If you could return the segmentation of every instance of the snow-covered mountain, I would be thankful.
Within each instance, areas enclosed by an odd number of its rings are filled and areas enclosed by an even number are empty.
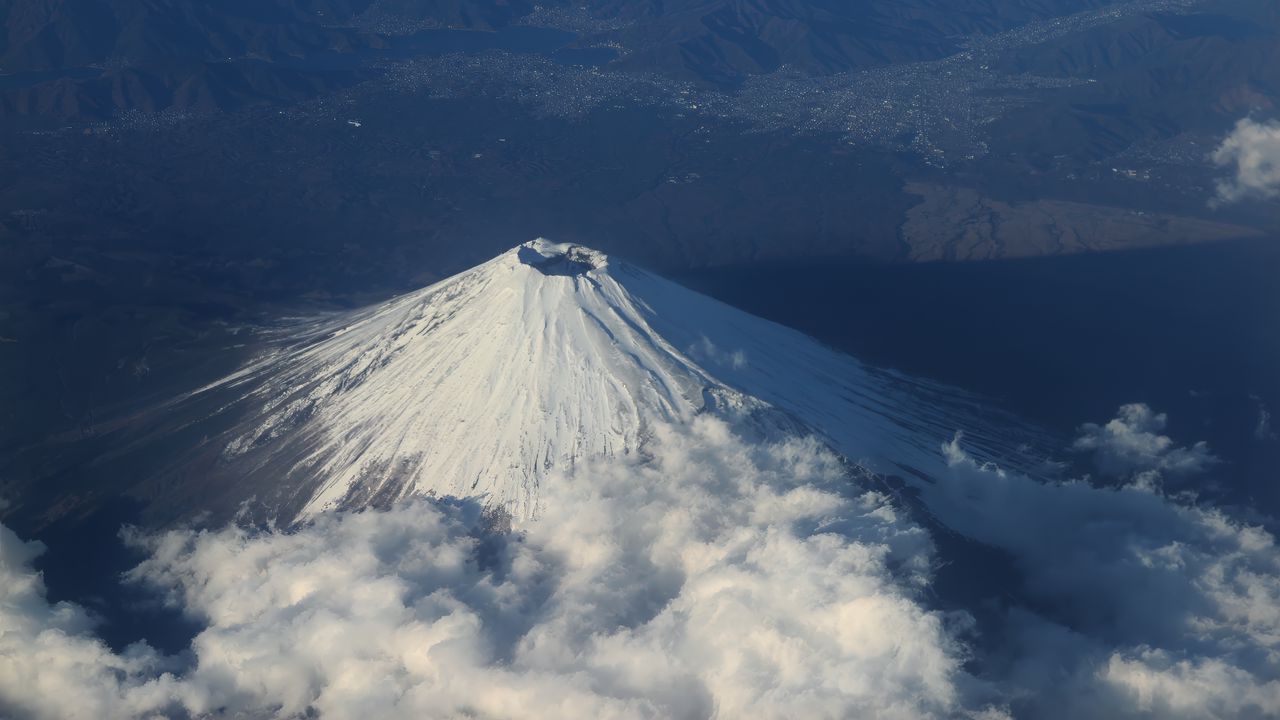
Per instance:
[[[939,445],[963,427],[978,450],[1002,456],[1027,438],[1003,420],[987,422],[979,399],[949,388],[870,368],[791,329],[757,318],[586,247],[534,240],[440,283],[363,310],[332,316],[294,328],[245,369],[189,395],[186,402],[216,398],[218,432],[203,443],[210,466],[186,480],[216,487],[227,502],[254,498],[275,518],[305,517],[332,508],[377,504],[411,495],[478,497],[523,518],[539,515],[539,483],[584,459],[644,453],[647,427],[653,421],[681,423],[708,411],[728,418],[749,433],[814,432],[849,459],[879,472],[927,476],[940,467]]]

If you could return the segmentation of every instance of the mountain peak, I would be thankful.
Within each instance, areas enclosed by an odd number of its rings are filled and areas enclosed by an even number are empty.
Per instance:
[[[652,421],[685,422],[706,408],[710,398],[735,395],[649,326],[649,311],[609,272],[607,255],[582,246],[537,239],[439,283],[370,308],[327,318],[296,329],[272,351],[237,375],[202,392],[226,396],[225,412],[237,415],[234,426],[220,437],[218,465],[246,477],[275,475],[272,488],[246,488],[241,495],[271,498],[272,515],[307,516],[327,509],[365,505],[417,494],[479,496],[520,516],[536,516],[538,483],[586,458],[626,456],[639,451]],[[637,268],[617,266],[632,280],[662,281]],[[720,400],[723,406],[745,406],[746,400]],[[227,482],[243,482],[227,473]]]
[[[608,265],[608,257],[602,252],[572,243],[557,243],[541,238],[517,246],[515,253],[521,263],[532,267],[547,275],[582,275],[594,270],[604,270]]]
[[[203,403],[196,429],[203,441],[204,467],[177,464],[197,482],[157,484],[200,493],[199,505],[234,512],[251,497],[264,517],[284,522],[330,509],[382,504],[412,495],[478,497],[519,517],[537,516],[540,484],[586,460],[640,454],[655,423],[687,423],[700,413],[713,413],[754,434],[814,433],[846,457],[877,471],[926,474],[940,466],[939,448],[963,423],[976,445],[999,449],[998,434],[973,425],[974,397],[941,386],[870,368],[785,327],[754,317],[587,247],[537,239],[439,283],[368,308],[298,324],[244,369],[189,396],[188,402]],[[815,428],[839,428],[823,435]]]

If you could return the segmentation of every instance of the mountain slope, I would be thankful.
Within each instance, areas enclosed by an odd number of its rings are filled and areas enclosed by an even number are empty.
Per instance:
[[[376,505],[411,495],[474,496],[523,518],[539,515],[539,484],[585,458],[641,454],[650,422],[686,422],[699,413],[713,412],[756,434],[815,432],[850,459],[882,472],[928,474],[940,467],[939,445],[963,426],[989,453],[1004,454],[1023,441],[981,421],[978,399],[942,387],[875,370],[781,326],[756,318],[590,249],[541,241],[529,242],[465,273],[369,309],[324,319],[289,331],[272,351],[234,375],[195,392],[179,403],[214,408],[193,422],[204,442],[198,463],[180,463],[182,477],[148,489],[176,507],[234,508],[251,497],[265,517],[286,520],[334,508]]]

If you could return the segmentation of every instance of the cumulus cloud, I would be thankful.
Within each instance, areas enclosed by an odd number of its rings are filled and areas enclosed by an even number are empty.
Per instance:
[[[30,679],[6,684],[0,693],[7,705],[37,717],[64,717],[79,707],[92,707],[92,717],[129,717],[174,707],[193,715],[215,712],[250,716],[397,717],[955,717],[967,709],[964,651],[948,629],[948,618],[921,606],[933,556],[928,535],[875,493],[851,490],[842,463],[812,440],[746,445],[720,421],[702,417],[689,428],[657,428],[649,459],[632,463],[590,466],[546,484],[542,516],[511,534],[497,533],[475,503],[421,501],[383,512],[325,515],[296,532],[256,533],[233,527],[214,532],[177,531],[142,539],[152,554],[133,577],[154,584],[207,626],[191,644],[193,662],[176,675],[156,675],[159,658],[140,647],[138,659],[111,655],[89,633],[58,616],[78,611],[44,605],[39,588],[30,585],[17,614],[28,629],[5,648],[25,662],[27,638],[52,633],[85,657],[76,664],[25,664]],[[29,577],[30,546],[5,570]],[[79,697],[50,691],[83,683]]]
[[[948,474],[925,492],[927,506],[951,529],[1008,553],[1019,571],[1017,601],[1006,614],[1002,645],[991,654],[1017,715],[1041,718],[1105,717],[1188,718],[1273,717],[1280,706],[1280,556],[1273,537],[1261,528],[1240,524],[1219,511],[1174,501],[1143,480],[1107,489],[1082,481],[1045,483],[971,459],[957,438],[943,447],[949,466]],[[1132,443],[1134,424],[1152,429],[1154,416],[1131,409],[1126,417],[1148,421],[1124,423],[1116,434],[1098,430],[1103,437],[1121,436],[1125,467],[1141,478],[1169,464],[1170,446],[1145,439]],[[1116,458],[1103,453],[1099,462],[1114,463]]]
[[[918,502],[947,531],[931,534],[813,439],[746,442],[722,421],[704,415],[687,427],[654,426],[645,458],[585,465],[546,481],[539,518],[516,525],[469,499],[420,500],[382,511],[326,514],[293,531],[183,530],[133,537],[150,555],[130,576],[152,586],[204,625],[186,653],[168,658],[141,644],[115,654],[93,636],[91,618],[73,604],[49,604],[31,562],[41,548],[0,530],[0,716],[113,718],[190,716],[367,718],[440,717],[764,718],[777,717],[952,718],[1262,718],[1280,709],[1280,553],[1271,534],[1214,510],[1169,498],[1145,479],[1150,472],[1187,471],[1186,450],[1162,435],[1166,420],[1143,406],[1128,406],[1117,420],[1085,431],[1100,464],[1120,463],[1130,480],[1105,488],[1083,480],[1047,483],[972,459],[959,436],[941,446],[947,471],[916,486]],[[954,534],[997,549],[1016,570],[1006,584],[979,589],[1001,604],[993,628],[962,611],[943,612],[934,579]]]
[[[0,524],[0,717],[26,716],[40,718],[100,718],[125,717],[122,708],[135,708],[134,717],[164,709],[173,693],[173,677],[165,673],[171,664],[143,643],[132,646],[116,654],[92,634],[94,622],[84,609],[69,603],[48,604],[41,576],[30,564],[45,549],[39,542],[24,542],[10,530]]]
[[[1146,404],[1136,403],[1120,406],[1117,417],[1102,425],[1087,423],[1082,425],[1074,446],[1077,450],[1092,451],[1098,469],[1105,474],[1120,478],[1143,472],[1151,479],[1156,474],[1185,475],[1198,473],[1219,462],[1203,441],[1188,447],[1178,447],[1170,437],[1163,435],[1168,419],[1164,413],[1156,413]]]
[[[1229,203],[1248,198],[1268,199],[1280,196],[1280,121],[1259,122],[1249,119],[1242,119],[1212,155],[1214,163],[1231,171],[1233,176],[1218,182],[1216,202]]]

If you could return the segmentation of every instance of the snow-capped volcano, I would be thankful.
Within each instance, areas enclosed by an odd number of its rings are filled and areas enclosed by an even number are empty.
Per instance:
[[[929,474],[940,462],[938,446],[962,426],[991,451],[999,452],[998,432],[983,428],[976,399],[951,389],[870,368],[799,333],[745,313],[586,247],[534,240],[440,283],[367,309],[325,318],[294,330],[271,351],[242,370],[193,394],[219,397],[219,415],[235,421],[211,440],[230,493],[236,485],[280,516],[291,517],[420,494],[479,497],[524,518],[539,514],[539,485],[545,478],[586,458],[625,456],[642,451],[649,422],[686,422],[703,411],[720,414],[755,432],[814,432],[847,457],[882,472]]]

